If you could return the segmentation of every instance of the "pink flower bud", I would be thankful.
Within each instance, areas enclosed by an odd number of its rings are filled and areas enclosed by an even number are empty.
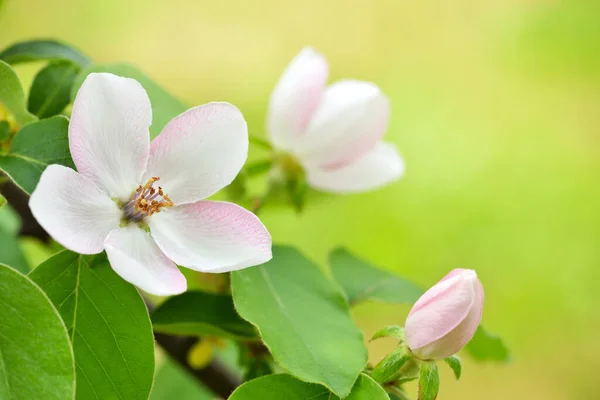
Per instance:
[[[474,270],[460,269],[454,269],[439,282],[427,291],[415,304],[408,315],[405,326],[405,332],[407,344],[415,356],[424,360],[444,359],[458,352],[471,340],[481,320],[484,300],[483,288]]]

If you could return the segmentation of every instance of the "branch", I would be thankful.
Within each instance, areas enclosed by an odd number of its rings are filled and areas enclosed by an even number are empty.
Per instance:
[[[201,369],[195,369],[188,363],[187,358],[189,351],[198,340],[198,338],[177,336],[155,333],[155,338],[158,344],[168,353],[171,358],[177,362],[205,386],[226,400],[241,383],[240,379],[233,374],[219,361],[215,359],[206,367]],[[10,181],[0,185],[0,191],[15,210],[20,215],[22,222],[21,235],[32,236],[47,242],[51,238],[46,231],[40,226],[33,216],[28,206],[29,196]],[[152,310],[152,305],[145,301],[150,311]]]
[[[155,333],[155,339],[171,358],[176,361],[190,374],[216,394],[225,399],[227,399],[231,394],[241,383],[240,379],[231,373],[228,368],[215,358],[211,362],[207,367],[200,369],[194,369],[188,362],[188,354],[190,350],[199,339],[192,337],[173,336],[159,333]]]

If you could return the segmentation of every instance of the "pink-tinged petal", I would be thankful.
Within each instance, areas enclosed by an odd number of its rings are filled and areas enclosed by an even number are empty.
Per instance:
[[[267,130],[271,140],[275,147],[291,151],[296,138],[304,133],[312,116],[320,102],[328,76],[328,66],[324,57],[312,48],[304,48],[291,62],[285,70],[271,95],[267,118]]]
[[[106,73],[91,73],[85,80],[78,92],[74,102],[69,128],[69,140],[71,154],[79,173],[89,178],[112,197],[117,197],[123,200],[127,199],[140,182],[140,179],[146,168],[149,149],[149,127],[152,121],[152,113],[150,101],[143,87],[135,80]]]
[[[232,182],[246,161],[248,150],[248,135],[246,122],[240,111],[234,106],[228,103],[210,103],[187,111],[170,121],[157,138],[152,141],[146,179],[153,176],[160,177],[159,183],[175,204],[190,203],[207,198]]]
[[[122,213],[118,206],[99,188],[91,180],[69,168],[58,165],[50,165],[43,171],[37,186],[30,197],[29,206],[34,216],[41,226],[58,242],[69,249],[82,254],[94,254],[102,252],[104,240],[110,231],[119,226]]]
[[[107,255],[112,268],[124,279],[148,293],[161,296],[176,295],[184,292],[187,287],[186,279],[176,266],[158,247],[149,233],[135,225],[130,225],[124,228],[119,228],[110,232],[104,243]]]
[[[415,305],[408,316],[405,327],[407,343],[414,354],[421,359],[442,359],[453,355],[466,345],[472,337],[481,320],[483,305],[483,288],[474,271],[470,270],[455,270],[424,294]]]
[[[182,205],[166,209],[148,219],[152,235],[163,252],[178,265],[204,272],[223,272],[236,270],[264,263],[272,258],[271,248],[272,242],[269,232],[255,215],[241,207],[231,203],[212,201],[201,201],[191,204]]]
[[[351,193],[362,192],[377,189],[400,178],[404,174],[405,168],[404,163],[395,146],[388,143],[380,142],[373,149],[355,161],[348,165],[332,169],[323,168],[319,166],[306,166],[308,183],[312,187],[320,190],[337,193]]]
[[[379,142],[387,129],[390,113],[390,105],[387,98],[376,85],[366,82],[346,80],[334,83],[326,89],[321,103],[314,115],[307,132],[294,150],[298,157],[305,162],[331,168],[344,166],[352,162],[368,152]]]

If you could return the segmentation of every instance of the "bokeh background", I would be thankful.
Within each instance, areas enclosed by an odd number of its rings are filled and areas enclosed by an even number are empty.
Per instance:
[[[444,373],[440,399],[600,399],[597,372],[600,368],[600,310],[600,2],[596,0],[422,0],[309,0],[299,1],[263,0],[182,0],[158,1],[6,0],[0,14],[0,48],[18,40],[48,36],[70,42],[100,62],[126,61],[134,64],[191,106],[219,99],[233,103],[245,113],[252,135],[263,136],[267,99],[284,67],[304,45],[311,45],[326,55],[331,66],[331,79],[354,78],[376,82],[391,99],[393,115],[387,138],[399,145],[408,167],[405,179],[382,190],[366,194],[331,198],[311,203],[302,217],[284,209],[265,210],[263,218],[277,242],[295,244],[324,265],[329,250],[340,244],[385,269],[396,271],[428,287],[454,267],[476,268],[486,289],[485,327],[502,335],[512,350],[511,365],[480,364],[467,360],[460,384]],[[356,309],[356,318],[368,333],[388,323],[403,323],[408,308],[369,304]],[[372,360],[378,360],[391,347],[386,343],[370,346]]]

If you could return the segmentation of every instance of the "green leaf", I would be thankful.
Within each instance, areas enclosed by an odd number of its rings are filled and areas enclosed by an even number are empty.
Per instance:
[[[150,400],[166,400],[170,399],[185,400],[214,400],[216,396],[212,394],[209,390],[200,385],[196,379],[187,374],[187,372],[181,368],[174,362],[167,358],[160,366],[156,374]]]
[[[92,256],[84,256],[68,251],[62,251],[41,264],[30,273],[30,277],[45,291],[56,306],[67,326],[74,350],[77,367],[77,399],[148,399],[152,384],[154,369],[154,341],[150,322],[144,302],[135,288],[121,278],[112,270],[104,253]]]
[[[510,352],[501,337],[486,330],[481,326],[479,326],[476,331],[473,337],[466,347],[466,349],[476,360],[487,361],[510,362]]]
[[[267,159],[263,160],[249,164],[244,167],[244,172],[250,177],[263,174],[269,171],[273,165],[273,159]]]
[[[7,140],[10,136],[10,124],[6,121],[0,121],[0,142]],[[1,146],[0,149],[1,151]]]
[[[31,123],[21,129],[14,137],[8,154],[0,155],[0,170],[4,171],[16,184],[29,194],[34,190],[44,169],[51,164],[60,164],[75,169],[70,153],[68,141],[68,119],[62,116],[56,116],[51,118]]]
[[[273,374],[273,370],[267,359],[261,358],[254,358],[249,361],[249,365],[247,370],[243,378],[244,382],[248,381],[264,376]]]
[[[72,98],[75,98],[76,93],[88,74],[95,72],[105,72],[124,77],[132,78],[138,81],[145,89],[151,101],[153,122],[150,128],[151,139],[156,137],[170,120],[187,110],[186,106],[134,66],[126,64],[94,64],[81,72],[73,87]]]
[[[444,360],[450,367],[452,369],[457,380],[459,380],[461,375],[462,370],[462,366],[461,361],[459,357],[455,355],[454,355],[450,357],[449,357]]]
[[[2,207],[7,204],[6,198],[0,193],[0,207]]]
[[[322,386],[300,381],[290,375],[284,374],[279,374],[275,375],[270,375],[255,379],[244,384],[237,389],[228,400],[335,400],[339,400],[340,398],[332,394]],[[348,400],[388,400],[389,398],[385,391],[374,381],[368,376],[361,374],[354,385],[350,394],[343,399]]]
[[[376,340],[380,338],[389,337],[397,338],[400,342],[404,340],[404,328],[400,326],[394,325],[390,325],[392,326],[387,326],[377,331],[372,337],[370,341]]]
[[[20,229],[21,224],[19,216],[10,206],[5,204],[6,206],[0,206],[0,263],[7,265],[25,274],[29,272],[30,268],[28,263],[19,245],[17,236]],[[0,194],[0,203],[5,199]]]
[[[33,399],[56,400],[72,399],[75,389],[75,365],[67,331],[57,311],[42,290],[26,276],[7,266],[0,264],[0,399],[25,400]]]
[[[82,67],[86,66],[92,62],[89,58],[78,50],[67,44],[54,40],[32,40],[15,43],[4,50],[0,53],[0,59],[10,64],[15,64],[19,63],[43,60],[66,60]]]
[[[421,365],[419,381],[419,389],[418,400],[436,400],[439,390],[439,374],[437,364],[432,362],[430,363],[422,363]]]
[[[28,112],[25,103],[25,95],[19,79],[16,73],[11,66],[0,60],[0,108],[4,107],[14,118],[17,123],[22,126],[36,119],[35,117]]]
[[[185,335],[205,335],[225,337],[242,340],[251,340],[257,338],[257,333],[253,326],[239,316],[235,310],[231,295],[214,294],[198,291],[190,291],[183,294],[172,297],[159,306],[152,314],[151,318],[155,332]]]
[[[40,118],[47,118],[59,114],[69,104],[72,85],[79,72],[80,68],[72,63],[67,61],[59,61],[50,63],[37,74],[32,84],[28,101],[28,110]]]
[[[373,370],[371,374],[374,380],[382,384],[394,380],[400,376],[402,367],[413,358],[412,356],[406,347],[400,346],[380,361]]]
[[[340,248],[331,252],[329,258],[329,262],[333,276],[346,293],[348,300],[351,305],[368,300],[377,300],[389,303],[412,304],[425,292],[409,281],[390,273],[374,267],[362,260],[358,258],[345,249]]]
[[[239,314],[258,328],[264,342],[280,365],[292,374],[305,381],[322,384],[341,397],[346,397],[367,361],[367,353],[361,332],[351,319],[348,305],[335,284],[325,277],[318,267],[293,248],[284,246],[273,246],[273,260],[260,266],[232,272],[231,277],[234,302]]]

